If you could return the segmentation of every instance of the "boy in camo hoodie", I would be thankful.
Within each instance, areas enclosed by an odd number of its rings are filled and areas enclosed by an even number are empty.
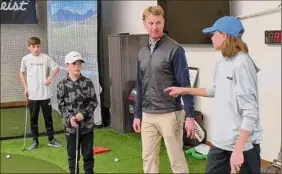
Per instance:
[[[94,87],[93,82],[89,79],[81,75],[82,64],[84,61],[80,53],[73,51],[65,55],[65,62],[68,73],[66,77],[58,83],[57,90],[58,107],[62,115],[66,133],[67,150],[68,156],[69,166],[69,170],[71,174],[75,173],[76,141],[76,127],[79,126],[79,152],[81,150],[83,158],[84,164],[84,170],[86,174],[94,174],[93,140],[94,142],[94,111],[98,104]],[[79,173],[79,170],[77,166],[77,173]],[[79,156],[78,159],[79,162]]]

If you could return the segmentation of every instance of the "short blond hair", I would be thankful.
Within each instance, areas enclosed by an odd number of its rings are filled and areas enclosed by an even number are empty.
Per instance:
[[[233,57],[240,52],[248,53],[248,47],[246,43],[240,38],[242,37],[235,37],[228,35],[227,36],[227,37],[223,43],[221,49],[222,55],[227,58],[229,58]]]
[[[159,16],[161,15],[164,19],[164,11],[162,7],[160,6],[150,6],[146,8],[143,13],[142,19],[143,21],[151,14],[155,16]]]

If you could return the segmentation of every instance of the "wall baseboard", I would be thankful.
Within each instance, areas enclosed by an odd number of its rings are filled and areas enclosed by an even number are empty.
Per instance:
[[[271,165],[269,164],[273,163],[267,160],[261,159],[261,164],[262,166],[267,165]],[[209,146],[213,145],[211,143],[211,142],[208,141],[205,143]]]
[[[7,108],[11,108],[24,107],[26,106],[26,101],[18,101],[14,102],[4,102],[2,103],[1,101],[0,106],[1,109]]]

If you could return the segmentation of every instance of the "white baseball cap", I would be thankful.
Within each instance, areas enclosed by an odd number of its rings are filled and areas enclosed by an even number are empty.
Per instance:
[[[69,52],[65,57],[65,64],[69,63],[69,64],[73,63],[78,60],[79,60],[84,63],[85,63],[85,62],[82,57],[80,53],[76,51],[71,51],[73,52]]]

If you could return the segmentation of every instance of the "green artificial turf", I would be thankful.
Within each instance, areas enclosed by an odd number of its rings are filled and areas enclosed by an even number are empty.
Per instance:
[[[141,150],[141,137],[133,133],[131,134],[121,134],[116,132],[111,129],[99,129],[95,131],[94,142],[95,146],[103,146],[108,148],[112,151],[102,154],[95,155],[95,172],[100,173],[143,173],[142,167]],[[56,148],[47,146],[47,137],[40,137],[40,147],[33,151],[28,151],[20,152],[21,148],[23,144],[23,139],[7,140],[1,140],[1,153],[11,154],[12,156],[17,154],[34,157],[54,164],[67,171],[68,171],[68,164],[66,151],[65,147],[65,139],[64,134],[60,134],[55,136],[56,138],[64,144],[64,148]],[[206,161],[204,160],[197,160],[190,157],[186,155],[190,173],[204,173]],[[172,173],[169,162],[163,142],[160,153],[160,173]],[[80,167],[81,173],[83,170],[82,161],[80,163]],[[31,143],[31,139],[27,139],[27,146]],[[119,161],[117,163],[113,160],[118,157]],[[5,163],[1,163],[1,168],[5,165]]]
[[[23,136],[24,134],[25,120],[25,113],[26,109],[24,108],[13,108],[9,109],[2,109],[0,110],[1,114],[1,138],[10,137]],[[55,111],[53,111],[52,114],[54,130],[57,131],[61,131],[63,130],[63,126],[61,116]],[[40,111],[38,123],[39,125],[39,133],[46,133],[45,126],[45,122],[42,113]],[[27,130],[27,134],[31,133],[30,132],[30,121],[29,112],[28,110]]]
[[[55,165],[47,161],[46,161],[31,157],[32,156],[15,155],[11,155],[11,158],[6,158],[6,155],[8,154],[2,154],[1,152],[1,173],[65,173],[67,172],[56,165]]]

